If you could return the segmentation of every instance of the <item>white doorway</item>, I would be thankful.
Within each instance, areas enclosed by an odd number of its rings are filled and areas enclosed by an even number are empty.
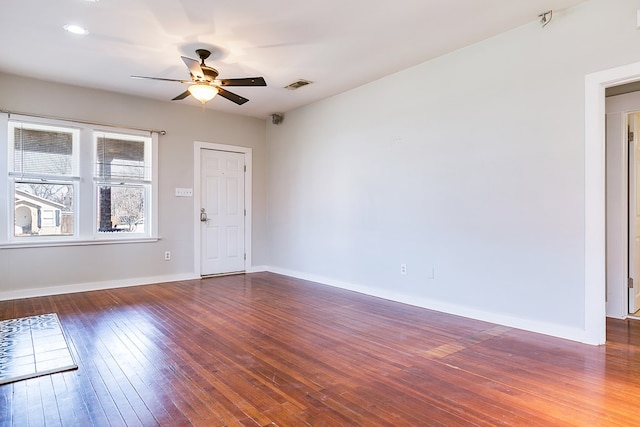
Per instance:
[[[640,310],[640,140],[640,113],[636,112],[627,115],[628,145],[628,244],[629,250],[628,263],[629,267],[628,272],[628,313],[632,315]]]
[[[624,93],[622,87],[617,87],[613,96],[606,97],[606,243],[606,316],[624,320],[640,308],[640,244],[640,112],[640,92]],[[616,91],[623,94],[615,95]]]
[[[605,119],[606,115],[605,98],[605,89],[623,84],[640,81],[640,62],[585,75],[585,150],[584,154],[585,180],[584,206],[585,236],[584,297],[585,317],[583,342],[597,345],[606,343],[606,307],[609,303],[605,297],[607,293],[607,272],[606,193],[605,189],[607,184],[605,162],[606,140]]]
[[[206,276],[240,273],[245,272],[250,265],[251,209],[251,149],[247,148],[208,143],[196,142],[194,154],[194,209],[195,215],[194,224],[194,268],[197,275]]]

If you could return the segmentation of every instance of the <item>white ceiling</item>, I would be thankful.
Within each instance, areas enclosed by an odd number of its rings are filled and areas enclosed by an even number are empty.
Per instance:
[[[209,102],[207,108],[261,118],[275,112],[283,112],[350,89],[521,25],[537,21],[537,15],[551,9],[556,13],[585,0],[288,0],[3,0],[0,15],[0,71],[46,80],[125,93],[168,101],[186,89],[179,83],[133,79],[129,75],[139,75],[188,80],[189,75],[180,55],[196,58],[195,48],[214,49],[207,64],[218,69],[222,78],[264,76],[268,87],[229,88],[234,92],[251,100],[240,107],[220,96]],[[87,36],[79,36],[65,32],[62,27],[68,23],[80,24],[90,30]],[[311,80],[315,83],[292,92],[282,88],[299,79]],[[178,102],[199,105],[190,97]]]

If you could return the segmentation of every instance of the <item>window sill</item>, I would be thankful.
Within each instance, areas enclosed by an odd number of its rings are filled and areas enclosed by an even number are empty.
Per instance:
[[[154,243],[162,239],[159,237],[142,237],[138,238],[121,238],[86,240],[51,241],[44,241],[36,242],[32,241],[26,242],[10,242],[0,243],[0,249],[32,248],[51,247],[74,246],[110,245],[115,244],[144,243]]]

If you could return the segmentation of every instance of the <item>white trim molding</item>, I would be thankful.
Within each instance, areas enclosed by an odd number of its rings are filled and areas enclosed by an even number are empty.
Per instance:
[[[157,276],[135,278],[112,281],[81,283],[69,285],[51,286],[36,288],[24,289],[0,292],[0,301],[27,298],[66,294],[109,289],[155,284],[179,281],[200,279],[200,277],[190,273],[186,274],[180,274]]]
[[[585,76],[585,221],[585,302],[585,329],[583,342],[598,345],[606,343],[606,220],[605,215],[606,205],[605,188],[606,184],[605,151],[606,142],[605,125],[606,112],[605,93],[606,88],[640,80],[640,62],[594,73]]]
[[[584,329],[576,328],[528,319],[521,318],[489,312],[427,298],[421,298],[378,288],[374,288],[363,285],[340,281],[325,277],[269,266],[268,271],[274,273],[296,278],[355,292],[413,306],[491,323],[580,342],[587,342]]]

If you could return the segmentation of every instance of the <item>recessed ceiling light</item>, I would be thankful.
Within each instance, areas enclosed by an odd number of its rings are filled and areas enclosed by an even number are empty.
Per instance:
[[[72,34],[84,35],[88,34],[88,31],[84,28],[80,26],[72,24],[68,24],[63,26],[64,29],[69,32],[74,33]]]

